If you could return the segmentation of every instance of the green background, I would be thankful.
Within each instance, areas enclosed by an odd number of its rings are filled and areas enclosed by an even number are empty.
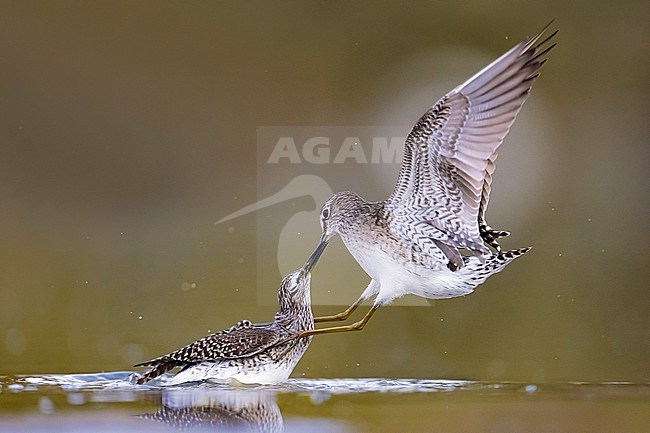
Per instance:
[[[413,377],[510,381],[647,381],[650,341],[648,223],[648,1],[456,2],[56,2],[0,2],[0,370],[1,374],[122,370],[240,320],[267,321],[276,309],[256,303],[258,290],[277,290],[279,275],[256,275],[257,261],[277,258],[257,256],[257,220],[253,214],[233,222],[231,231],[213,222],[256,200],[256,127],[263,125],[410,125],[434,100],[554,17],[559,42],[502,149],[488,221],[496,228],[512,229],[514,235],[502,243],[510,248],[533,244],[534,250],[467,297],[437,302],[427,307],[393,307],[380,310],[363,332],[317,338],[293,374],[308,377]],[[353,301],[369,280],[350,256],[336,275],[316,269],[312,290],[338,290]],[[340,180],[374,198],[387,197],[391,187],[369,184],[351,172]],[[297,256],[307,258],[319,235],[316,220],[313,231],[298,239]],[[339,240],[329,249],[322,266],[347,254]],[[525,142],[530,130],[538,144],[528,153]],[[315,306],[317,314],[336,312],[338,307]],[[449,77],[449,58],[459,62]],[[398,173],[385,173],[389,185]],[[518,184],[536,187],[517,192]]]

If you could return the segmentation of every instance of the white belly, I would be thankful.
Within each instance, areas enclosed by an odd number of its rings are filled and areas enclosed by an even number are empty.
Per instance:
[[[286,381],[290,375],[295,365],[286,363],[261,365],[254,368],[243,368],[240,366],[228,365],[223,361],[215,363],[213,362],[207,362],[195,365],[179,373],[173,377],[165,381],[165,384],[173,385],[188,382],[192,382],[208,380],[227,382],[234,379],[241,383],[248,384],[277,384]]]
[[[463,284],[458,284],[460,275],[451,271],[444,265],[434,268],[429,268],[410,262],[397,259],[376,246],[365,248],[357,244],[354,248],[347,248],[370,277],[379,284],[379,290],[375,303],[382,305],[386,305],[394,299],[410,294],[431,299],[442,299],[465,295],[471,293],[473,289]]]
[[[310,344],[312,337],[308,337],[290,347],[292,343],[286,343],[282,346],[275,346],[266,351],[252,357],[217,361],[205,361],[192,366],[180,372],[173,377],[165,381],[165,384],[173,385],[182,383],[208,380],[228,382],[233,379],[245,384],[276,384],[286,381]]]

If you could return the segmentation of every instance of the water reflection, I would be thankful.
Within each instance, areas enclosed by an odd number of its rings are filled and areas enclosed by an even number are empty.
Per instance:
[[[72,433],[201,431],[234,432],[270,431],[324,433],[340,433],[352,431],[432,431],[432,427],[446,432],[491,431],[537,432],[542,431],[600,431],[605,432],[646,431],[650,421],[648,406],[650,399],[650,384],[621,382],[540,384],[515,382],[482,382],[453,380],[366,378],[298,378],[273,386],[243,387],[209,382],[169,387],[131,385],[128,380],[129,372],[63,375],[0,376],[0,432],[31,433],[68,432]]]
[[[284,432],[284,423],[282,415],[276,401],[275,392],[253,389],[230,390],[194,387],[192,388],[163,390],[161,396],[161,405],[159,409],[151,413],[140,415],[139,418],[163,423],[183,431],[194,429],[222,431],[251,432]]]

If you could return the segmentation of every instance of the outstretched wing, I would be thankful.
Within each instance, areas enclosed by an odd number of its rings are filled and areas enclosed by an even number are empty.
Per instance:
[[[406,139],[402,164],[397,184],[392,194],[384,205],[392,213],[391,232],[405,240],[414,241],[425,252],[435,244],[457,265],[463,265],[457,248],[465,248],[477,253],[489,253],[480,233],[485,229],[484,216],[489,198],[491,181],[498,149],[528,96],[539,69],[545,62],[544,55],[555,46],[548,43],[558,31],[538,43],[548,26],[537,35],[518,44],[467,81],[443,97],[420,118]]]

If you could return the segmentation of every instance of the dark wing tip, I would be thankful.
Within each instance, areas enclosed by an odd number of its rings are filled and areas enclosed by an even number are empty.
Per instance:
[[[538,41],[542,35],[541,33],[537,35],[527,43],[521,55],[529,55],[530,57],[527,63],[539,62],[545,60],[544,56],[549,53],[552,49],[556,47],[557,42],[552,42],[555,36],[559,33],[559,29],[557,29],[542,40]]]
[[[523,52],[531,49],[535,45],[542,45],[555,36],[559,31],[559,29],[555,30],[554,32],[539,43],[536,42],[541,38],[543,34],[547,32],[547,31],[555,21],[553,18],[549,23],[544,26],[541,31],[540,31],[532,37],[526,38]]]

